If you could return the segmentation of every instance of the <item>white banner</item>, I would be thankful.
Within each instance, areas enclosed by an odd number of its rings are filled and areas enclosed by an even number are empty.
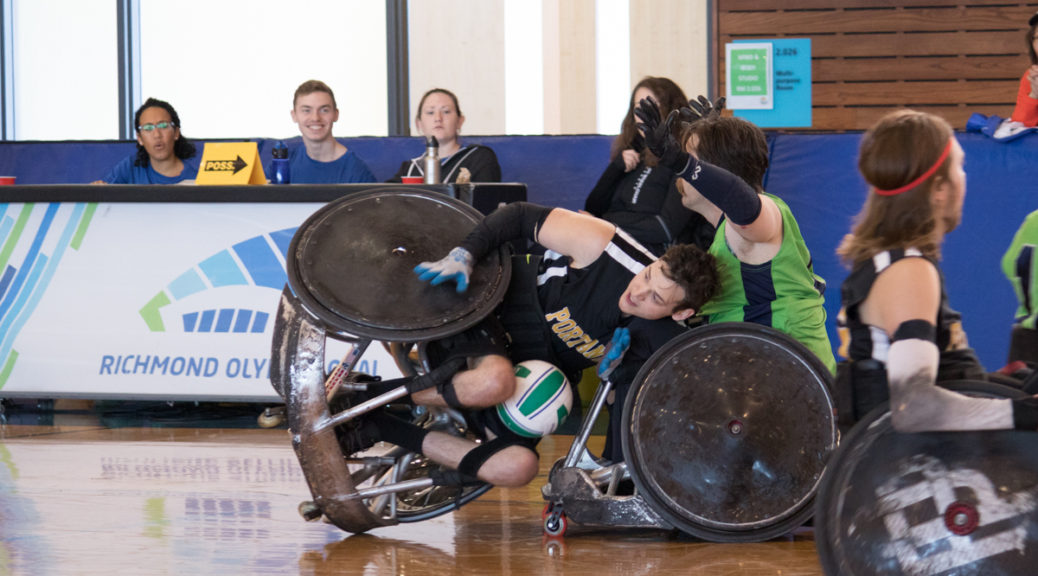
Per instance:
[[[286,281],[285,255],[295,229],[323,204],[299,203],[29,203],[0,205],[0,397],[94,397],[264,401],[279,399],[269,383],[271,339],[280,293]],[[356,369],[389,379],[400,375],[390,356],[378,342],[371,344]],[[345,350],[345,345],[330,340],[327,362],[331,368]]]

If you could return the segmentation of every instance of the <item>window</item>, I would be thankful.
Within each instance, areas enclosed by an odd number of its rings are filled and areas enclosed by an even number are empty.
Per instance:
[[[341,114],[334,130],[335,137],[388,134],[385,3],[360,0],[302,0],[291,2],[280,0],[181,0],[177,2],[140,0],[141,72],[141,98],[155,97],[170,102],[181,117],[183,133],[190,138],[286,137],[298,135],[298,128],[291,120],[292,96],[299,84],[310,79],[322,80],[332,88]]]
[[[13,20],[12,65],[14,109],[14,139],[21,140],[84,139],[118,139],[119,124],[117,62],[117,4],[111,0],[15,0],[12,4]]]

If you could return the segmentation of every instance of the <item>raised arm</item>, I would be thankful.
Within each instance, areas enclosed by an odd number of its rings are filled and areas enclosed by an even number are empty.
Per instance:
[[[700,159],[684,150],[674,137],[671,127],[680,115],[680,111],[673,111],[664,122],[655,103],[647,99],[639,103],[634,113],[642,120],[640,127],[644,134],[646,144],[664,165],[668,167],[692,186],[701,197],[718,208],[732,225],[731,229],[746,241],[756,243],[781,243],[782,221],[779,209],[770,199],[763,197],[751,186],[739,177],[720,167]]]
[[[601,254],[612,237],[615,227],[609,223],[594,217],[558,208],[551,208],[524,202],[515,202],[499,208],[486,217],[474,228],[460,245],[452,250],[445,258],[435,262],[424,262],[415,267],[415,271],[421,281],[430,280],[433,286],[449,280],[456,282],[458,292],[465,292],[473,264],[506,243],[518,239],[531,240],[551,250],[571,257],[573,267],[582,267],[594,261]]]

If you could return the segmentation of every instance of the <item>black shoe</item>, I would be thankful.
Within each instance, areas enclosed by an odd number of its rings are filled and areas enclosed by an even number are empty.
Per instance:
[[[367,419],[364,414],[336,428],[336,435],[341,449],[344,455],[349,456],[365,451],[381,440],[378,428],[375,424]]]

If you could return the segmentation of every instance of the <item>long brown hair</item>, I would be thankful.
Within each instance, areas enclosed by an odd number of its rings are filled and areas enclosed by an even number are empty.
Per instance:
[[[1038,32],[1038,20],[1036,20],[1034,24],[1029,26],[1027,33],[1026,40],[1028,48],[1028,52],[1032,66],[1038,64],[1038,54],[1035,52],[1033,39]],[[1038,16],[1037,12],[1035,16]]]
[[[636,139],[640,139],[640,134],[637,127],[634,110],[638,103],[634,101],[634,95],[641,88],[645,88],[651,91],[657,100],[662,120],[666,120],[671,111],[687,105],[688,101],[684,93],[676,83],[665,77],[649,77],[644,78],[635,85],[631,92],[628,111],[622,122],[620,134],[614,139],[610,154],[610,160],[614,160],[625,149],[632,148]],[[649,166],[654,166],[658,160],[646,149],[642,149],[642,158]],[[680,122],[675,122],[675,138],[679,137]]]
[[[899,110],[886,115],[863,135],[857,166],[869,186],[868,197],[861,212],[857,216],[851,233],[845,236],[836,252],[846,264],[854,265],[886,250],[914,247],[930,258],[939,258],[941,238],[937,232],[938,215],[934,211],[931,198],[935,181],[948,178],[950,162],[946,160],[934,174],[915,187],[904,192],[888,196],[878,195],[875,190],[894,190],[921,176],[935,164],[953,136],[953,130],[947,121],[931,114],[910,110]]]

